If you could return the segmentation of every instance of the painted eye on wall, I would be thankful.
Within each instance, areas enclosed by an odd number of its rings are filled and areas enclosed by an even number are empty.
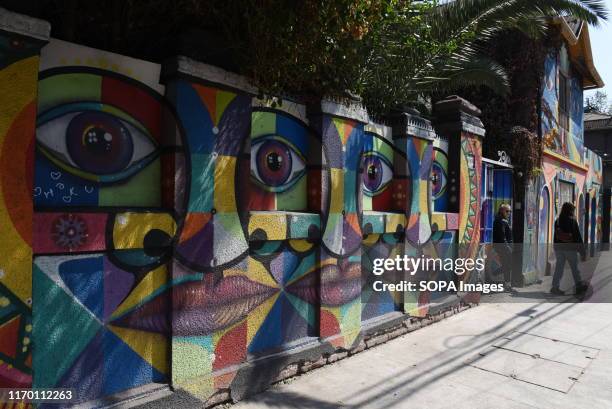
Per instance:
[[[251,144],[251,175],[255,182],[265,189],[272,192],[282,192],[288,189],[296,183],[305,173],[305,161],[297,150],[287,142],[276,136],[258,138]]]
[[[375,152],[369,152],[364,154],[362,161],[363,175],[362,181],[364,193],[370,196],[374,196],[382,192],[390,183],[393,177],[393,171],[391,165],[385,157]]]
[[[442,165],[435,161],[434,160],[432,167],[432,173],[431,177],[432,185],[432,195],[434,199],[439,198],[445,191],[447,183],[447,177],[446,172]]]
[[[127,114],[115,108],[98,103],[78,103],[57,107],[39,116],[36,139],[39,149],[55,164],[85,179],[101,182],[115,182],[129,177],[152,161],[158,154],[157,146],[146,130]]]

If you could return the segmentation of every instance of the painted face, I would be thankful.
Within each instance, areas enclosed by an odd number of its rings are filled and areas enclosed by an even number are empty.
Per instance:
[[[62,364],[34,375],[34,384],[40,387],[70,387],[78,390],[80,399],[87,400],[151,382],[165,382],[168,375],[167,332],[135,325],[127,319],[167,288],[169,278],[166,263],[170,258],[176,223],[171,214],[160,211],[164,195],[162,163],[171,158],[162,155],[162,123],[170,129],[180,129],[159,93],[140,82],[120,74],[95,68],[65,66],[40,72],[34,184],[34,204],[37,210],[34,217],[34,266],[35,298],[42,301],[35,307],[33,337],[39,346],[34,358],[35,365],[42,366],[47,356],[63,356]],[[168,325],[167,316],[159,314],[158,320],[147,317],[158,328]],[[64,346],[79,338],[79,347],[68,352]],[[173,147],[170,151],[178,156],[180,149]]]

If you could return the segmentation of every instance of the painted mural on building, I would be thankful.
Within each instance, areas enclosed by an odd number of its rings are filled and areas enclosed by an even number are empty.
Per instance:
[[[566,45],[562,44],[560,48],[550,50],[545,59],[541,104],[541,134],[544,142],[542,174],[529,185],[525,225],[525,240],[534,244],[529,247],[536,257],[524,258],[523,273],[527,279],[527,283],[532,282],[548,270],[547,261],[554,261],[553,253],[548,244],[553,241],[553,226],[563,203],[569,201],[576,206],[578,219],[585,242],[596,244],[601,242],[601,220],[602,204],[598,198],[602,181],[601,168],[601,158],[591,152],[583,145],[583,115],[582,104],[583,96],[581,79],[569,58]]]

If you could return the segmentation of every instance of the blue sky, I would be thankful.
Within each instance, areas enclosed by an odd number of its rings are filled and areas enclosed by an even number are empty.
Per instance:
[[[591,40],[591,44],[595,66],[606,85],[602,90],[608,94],[608,100],[612,100],[612,52],[611,48],[612,36],[612,0],[605,0],[606,5],[610,14],[608,22],[601,23],[599,27],[589,27],[589,32]],[[596,91],[587,91],[584,96],[591,96]]]

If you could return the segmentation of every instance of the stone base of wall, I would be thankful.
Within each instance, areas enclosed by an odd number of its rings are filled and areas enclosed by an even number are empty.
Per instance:
[[[284,382],[310,371],[341,360],[446,318],[477,305],[456,298],[449,302],[442,303],[430,309],[430,314],[424,318],[411,317],[401,312],[394,312],[362,323],[361,333],[350,349],[335,348],[329,340],[313,339],[291,349],[259,358],[255,358],[241,364],[231,371],[236,373],[228,387],[220,387],[210,396],[203,400],[182,389],[171,390],[167,384],[151,384],[136,388],[114,395],[86,403],[86,407],[97,407],[106,408],[120,406],[127,409],[147,404],[154,408],[177,407],[197,407],[207,409],[215,406],[239,401],[263,391],[278,383]]]
[[[214,395],[203,403],[203,408],[209,408],[223,403],[236,402],[267,389],[273,385],[290,379],[310,371],[341,360],[423,327],[427,326],[477,305],[458,303],[440,309],[433,314],[423,318],[409,317],[401,313],[392,313],[364,326],[358,342],[350,349],[334,349],[330,344],[323,341],[303,346],[279,355],[252,362],[246,363],[244,368],[239,370],[229,389],[218,390]]]

